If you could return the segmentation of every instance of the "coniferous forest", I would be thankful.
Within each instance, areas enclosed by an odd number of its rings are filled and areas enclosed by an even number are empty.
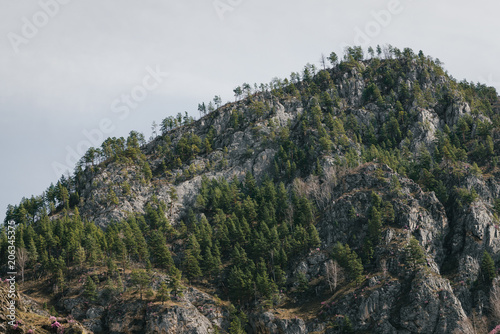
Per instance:
[[[500,244],[500,171],[499,167],[500,101],[495,89],[476,82],[456,81],[437,58],[388,45],[372,48],[348,47],[343,55],[323,55],[320,67],[309,64],[288,78],[275,78],[269,83],[240,85],[234,89],[235,102],[222,103],[220,96],[198,105],[199,118],[182,112],[153,124],[152,138],[132,130],[127,138],[107,138],[100,147],[90,148],[75,167],[74,173],[49,186],[43,194],[30,196],[7,208],[5,224],[0,231],[0,258],[7,259],[14,245],[19,275],[18,289],[37,306],[25,306],[18,329],[26,333],[60,331],[111,333],[487,333],[500,324],[500,282],[498,276]],[[8,238],[8,222],[15,222],[15,242]],[[3,265],[0,278],[10,271]],[[4,327],[5,331],[17,333],[17,329]]]

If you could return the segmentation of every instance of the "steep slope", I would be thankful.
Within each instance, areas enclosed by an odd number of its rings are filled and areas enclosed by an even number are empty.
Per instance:
[[[284,80],[276,79],[257,90],[246,84],[234,91],[246,98],[224,105],[195,121],[187,116],[167,117],[162,123],[162,134],[147,143],[135,131],[127,138],[111,138],[82,158],[72,178],[63,178],[41,197],[33,197],[8,210],[7,219],[17,222],[17,247],[28,249],[28,280],[49,274],[47,283],[55,289],[49,296],[59,312],[70,314],[95,333],[207,333],[219,331],[261,333],[479,333],[492,329],[500,320],[500,293],[495,262],[499,252],[500,175],[497,167],[500,120],[499,98],[493,88],[452,79],[431,57],[390,48],[391,57],[363,59],[360,48],[349,48],[342,62],[333,61],[332,68],[317,71],[312,65]],[[8,243],[4,232],[0,250],[5,256]]]

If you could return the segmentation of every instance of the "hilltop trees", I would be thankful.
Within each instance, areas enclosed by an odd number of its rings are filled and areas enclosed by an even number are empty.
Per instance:
[[[331,66],[335,66],[336,65],[338,61],[338,57],[336,53],[335,52],[331,52],[331,53],[328,58],[330,62],[333,65]]]
[[[450,219],[475,205],[482,192],[471,186],[475,180],[496,175],[499,118],[492,106],[497,100],[496,91],[478,84],[454,82],[433,59],[406,49],[379,46],[368,49],[369,59],[365,61],[362,47],[348,47],[341,60],[334,52],[321,59],[322,68],[309,64],[288,78],[274,78],[267,84],[242,84],[234,89],[235,102],[222,107],[222,99],[218,94],[210,102],[197,105],[201,116],[220,108],[196,125],[187,112],[167,117],[161,121],[161,135],[146,146],[143,134],[133,131],[125,138],[107,138],[99,148],[90,148],[79,162],[73,176],[65,177],[49,187],[43,195],[25,198],[16,206],[9,206],[6,221],[13,220],[17,224],[16,246],[27,253],[27,260],[19,263],[39,276],[48,275],[62,288],[64,273],[106,266],[106,276],[111,281],[121,269],[124,279],[130,279],[141,295],[149,284],[148,272],[153,271],[169,276],[159,285],[158,298],[163,303],[171,293],[176,296],[182,293],[182,282],[218,286],[222,298],[228,298],[240,307],[269,306],[291,291],[306,292],[323,280],[296,272],[297,263],[315,254],[332,251],[319,278],[324,275],[332,293],[344,279],[353,286],[381,268],[387,279],[383,235],[386,227],[399,234],[403,228],[398,217],[420,190],[409,178],[427,192],[434,192]],[[415,237],[409,237],[407,246],[401,242],[401,267],[415,271],[425,264],[426,254]],[[439,118],[457,101],[467,101],[472,110],[452,122],[445,118],[441,123],[419,118],[432,105]],[[359,193],[347,182],[349,174],[365,163],[377,164],[373,180]],[[103,230],[92,221],[92,212],[123,212],[132,208],[142,213],[128,212],[126,219],[109,222]],[[490,284],[496,275],[492,254],[485,252],[481,260],[481,279]],[[83,294],[94,299],[99,283],[87,276]],[[346,81],[359,80],[363,88],[352,102]],[[330,212],[341,194],[347,205],[330,222]],[[324,250],[319,232],[330,237],[344,242]],[[7,255],[9,240],[3,229],[0,233],[0,254]],[[236,317],[231,323],[231,332],[241,332],[245,321]],[[494,215],[500,213],[500,203],[485,206]],[[190,179],[195,188],[183,187],[182,182]],[[460,177],[467,173],[472,178],[465,183]],[[427,131],[433,135],[420,142]],[[244,140],[231,142],[241,134]],[[216,177],[233,173],[231,178]],[[324,247],[332,242],[323,240]]]

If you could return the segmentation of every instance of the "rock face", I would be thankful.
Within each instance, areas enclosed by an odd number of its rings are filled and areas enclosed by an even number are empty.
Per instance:
[[[175,306],[165,309],[166,308],[158,307],[152,308],[146,315],[146,324],[145,328],[147,333],[166,333],[170,334],[177,333],[186,333],[201,334],[212,333],[214,330],[210,321],[205,317],[194,307],[182,307]]]
[[[129,303],[110,309],[106,317],[105,323],[107,328],[104,332],[109,333],[123,333],[128,330],[131,333],[149,333],[153,334],[168,333],[191,333],[202,334],[213,333],[216,326],[221,327],[227,327],[225,319],[226,315],[224,310],[219,306],[211,296],[193,288],[190,288],[185,292],[183,297],[162,304]]]
[[[177,333],[196,333],[200,334],[213,333],[216,328],[227,328],[229,325],[227,321],[228,315],[226,311],[213,297],[194,288],[189,288],[184,291],[183,296],[164,303],[155,303],[137,300],[133,301],[125,301],[110,304],[104,296],[99,297],[96,301],[90,302],[83,298],[64,298],[61,303],[69,314],[73,314],[77,320],[81,320],[84,326],[95,333]],[[157,289],[160,284],[152,283],[151,288]],[[154,276],[154,282],[165,278]],[[71,290],[69,294],[76,292]]]
[[[189,206],[193,204],[197,196],[202,174],[210,178],[223,178],[230,180],[235,176],[242,180],[248,170],[258,178],[268,173],[276,152],[275,148],[263,146],[263,141],[272,130],[268,123],[272,121],[275,125],[285,126],[289,123],[293,124],[302,111],[302,105],[298,100],[282,105],[278,99],[264,96],[263,101],[267,104],[265,120],[254,120],[255,124],[251,127],[232,128],[230,119],[234,112],[242,112],[248,122],[256,117],[247,105],[243,102],[221,108],[195,125],[191,125],[170,131],[170,138],[175,145],[186,132],[202,136],[206,135],[212,129],[217,135],[214,144],[214,151],[205,156],[194,159],[191,165],[196,167],[198,175],[180,182],[167,182],[163,179],[154,181],[155,190],[151,191],[152,183],[144,181],[141,168],[135,165],[125,165],[111,162],[104,170],[93,166],[94,172],[87,171],[85,188],[81,195],[85,200],[81,209],[82,216],[92,218],[98,226],[105,228],[110,222],[124,219],[132,212],[143,213],[145,204],[154,196],[161,201],[172,204],[173,208],[166,213],[174,224],[177,217],[185,212]],[[160,136],[145,148],[151,154],[156,147],[163,145],[163,140]],[[148,161],[152,170],[158,169],[162,162],[161,158]],[[112,189],[118,199],[118,204],[110,205],[110,193]],[[190,166],[184,166],[174,171],[179,175],[188,170]],[[130,191],[127,195],[123,189],[124,182],[129,182]],[[172,188],[176,192],[177,200],[172,200],[171,195]],[[208,170],[209,165],[213,167]]]
[[[162,212],[174,228],[186,226],[185,213],[199,205],[199,191],[205,179],[243,180],[248,172],[259,183],[266,179],[282,182],[294,202],[302,195],[315,205],[311,212],[320,240],[289,261],[284,259],[282,290],[265,303],[256,296],[241,307],[248,312],[245,331],[253,334],[358,333],[411,334],[416,333],[445,334],[486,332],[494,322],[491,293],[498,280],[486,288],[480,284],[482,278],[481,261],[486,250],[498,263],[500,250],[500,173],[498,167],[500,101],[479,109],[478,101],[459,90],[449,77],[431,65],[432,61],[419,57],[409,59],[392,58],[384,65],[379,58],[361,62],[345,62],[310,79],[301,92],[294,92],[291,86],[278,84],[271,93],[266,89],[243,100],[227,104],[196,121],[171,129],[139,148],[137,156],[131,154],[84,169],[77,177],[80,215],[104,229],[134,213],[144,213],[149,203],[164,203]],[[214,291],[223,298],[227,298],[228,286],[205,278],[197,288],[187,286],[183,294],[163,303],[157,300],[123,299],[119,293],[107,295],[101,290],[96,301],[85,298],[82,286],[71,286],[59,300],[58,307],[95,333],[139,333],[143,334],[189,333],[198,334],[228,332],[236,312],[227,302],[202,291]],[[356,280],[349,279],[348,264],[343,268],[334,261],[334,248],[346,244],[360,259],[363,275]],[[187,239],[185,231],[167,241],[177,268],[186,265],[182,253]],[[172,153],[188,136],[209,142],[194,145],[196,152],[182,159]],[[20,295],[21,311],[47,316],[33,301]],[[470,163],[475,156],[486,156],[485,151],[495,160],[481,171]],[[161,282],[169,279],[166,274],[154,273],[147,288],[157,293]],[[223,254],[223,269],[217,278],[225,279],[232,264],[228,254]],[[299,210],[292,205],[284,216],[289,216],[290,229],[297,229],[293,216]],[[132,289],[130,276],[123,271],[123,289]],[[380,226],[373,228],[373,207],[380,216]],[[0,285],[0,302],[5,306],[5,288]],[[304,278],[308,285],[305,293],[298,288]],[[331,267],[335,263],[337,272],[333,281]],[[268,274],[276,269],[274,263],[266,268]],[[292,249],[290,239],[279,240]],[[294,163],[302,163],[302,170],[295,170]],[[105,282],[107,278],[102,272],[98,282]],[[2,322],[0,332],[8,330]]]
[[[0,279],[0,333],[21,333],[25,334],[30,333],[49,333],[45,330],[51,330],[51,325],[50,314],[40,305],[34,300],[24,294],[17,291],[13,293],[9,282],[4,279]],[[63,318],[55,318],[61,325],[65,333],[74,334],[94,334],[78,322],[71,319]]]
[[[414,233],[429,254],[440,264],[443,259],[443,238],[448,232],[448,223],[443,206],[432,193],[424,193],[420,187],[411,180],[400,177],[387,166],[383,166],[379,170],[377,165],[370,164],[363,167],[350,174],[346,175],[340,184],[333,189],[332,201],[326,210],[324,219],[320,226],[320,233],[325,241],[324,246],[329,247],[338,242],[345,243],[355,235],[357,239],[362,240],[367,231],[367,221],[371,204],[371,192],[382,194],[382,199],[389,201],[392,205],[395,215],[394,227],[401,229],[406,233]],[[391,182],[395,183],[394,176],[402,189],[394,191],[386,191],[391,189]],[[348,215],[352,207],[356,213],[353,227],[353,218]]]
[[[322,319],[328,319],[340,315],[348,317],[358,331],[367,331],[373,333],[450,333],[457,329],[464,333],[473,333],[467,326],[467,317],[448,280],[439,277],[440,269],[445,257],[443,244],[445,237],[449,232],[449,224],[443,207],[433,193],[426,193],[412,181],[401,177],[387,167],[368,164],[345,176],[343,181],[333,189],[332,201],[327,208],[319,230],[323,240],[322,247],[328,249],[337,242],[344,243],[360,240],[357,246],[361,250],[367,231],[368,210],[372,199],[371,194],[376,193],[384,200],[390,202],[394,208],[395,218],[383,237],[383,244],[375,250],[374,257],[377,267],[382,267],[382,262],[386,262],[387,272],[386,277],[374,277],[363,286],[357,288],[355,292],[347,294],[333,304],[326,304],[322,309]],[[408,267],[403,266],[406,246],[412,234],[426,250],[428,267],[414,274]],[[314,277],[318,275],[317,270],[299,263],[297,268]],[[356,218],[348,217],[351,207],[356,213]],[[399,189],[393,186],[397,179]],[[321,261],[321,257],[313,255]]]
[[[271,312],[265,312],[252,318],[250,322],[251,326],[248,332],[251,333],[274,334],[283,333],[298,334],[302,334],[309,333],[305,323],[302,319],[298,318],[292,319],[282,319],[275,317]]]

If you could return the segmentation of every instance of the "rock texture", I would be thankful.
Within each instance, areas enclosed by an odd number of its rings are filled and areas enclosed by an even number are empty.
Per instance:
[[[320,92],[321,82],[312,80],[307,85],[310,95],[272,93],[266,90],[243,100],[227,104],[197,121],[170,130],[141,147],[144,161],[110,161],[88,168],[79,175],[81,188],[78,207],[83,218],[90,219],[103,229],[133,213],[144,213],[146,205],[154,201],[165,203],[165,217],[176,228],[188,210],[195,206],[203,178],[243,179],[248,171],[259,182],[273,173],[280,148],[277,138],[288,137],[294,144],[300,141],[304,151],[316,149],[307,136],[318,136],[327,117],[344,120],[382,140],[364,139],[364,133],[347,136],[342,126],[328,125],[337,132],[315,161],[310,161],[310,170],[297,172],[285,185],[315,202],[317,209],[314,213],[321,244],[307,254],[294,258],[285,273],[287,292],[280,291],[277,298],[288,293],[283,313],[275,307],[251,302],[243,306],[249,313],[245,331],[256,334],[354,333],[425,334],[476,333],[474,320],[479,319],[490,326],[493,322],[490,291],[480,286],[482,254],[487,250],[497,261],[500,250],[500,225],[494,203],[500,196],[500,174],[496,166],[483,176],[466,161],[450,165],[451,153],[431,163],[439,165],[439,183],[446,191],[447,199],[428,189],[422,177],[407,176],[411,171],[392,166],[389,161],[414,160],[428,154],[430,160],[442,153],[435,152],[439,139],[466,118],[482,121],[470,131],[470,137],[486,137],[488,126],[498,121],[500,102],[491,106],[490,116],[476,112],[470,98],[459,93],[448,76],[433,68],[427,61],[389,59],[401,73],[396,78],[370,70],[369,65],[379,59],[338,66],[327,72],[332,85]],[[61,296],[58,307],[95,333],[196,334],[228,332],[235,311],[217,297],[202,291],[209,283],[204,282],[197,288],[187,286],[182,295],[163,303],[156,300],[125,299],[118,293],[107,296],[102,290],[95,301],[85,297],[82,284],[71,286]],[[346,273],[339,269],[338,284],[332,288],[327,269],[332,260],[332,250],[338,243],[346,244],[363,257],[366,275],[358,282],[347,282]],[[164,152],[190,134],[205,138],[213,135],[212,147],[165,172]],[[393,218],[384,218],[380,240],[368,256],[369,220],[374,195],[390,205]],[[48,316],[26,297],[17,295],[22,312]],[[404,125],[407,138],[391,145],[396,134],[387,129],[391,119]],[[411,264],[410,241],[417,240],[423,255],[422,263]],[[373,78],[378,80],[383,97],[373,100],[366,93]],[[168,280],[167,275],[154,273],[147,289],[158,293],[159,282]],[[297,293],[298,277],[305,277],[311,286],[306,294]],[[370,151],[377,151],[376,144],[366,144],[369,140],[386,149],[387,156],[370,158]],[[210,288],[222,296],[227,293],[227,286],[213,284]],[[181,264],[183,260],[175,251],[186,240],[172,246],[175,264]],[[493,130],[491,141],[498,152],[499,132]],[[132,290],[129,274],[123,273],[124,287]],[[153,173],[150,179],[143,177],[145,161]],[[5,286],[0,285],[0,301],[5,309]],[[460,197],[473,190],[475,195],[469,202]],[[473,152],[481,145],[476,143],[461,149]],[[311,115],[310,108],[319,107],[319,115]],[[310,132],[305,131],[306,124],[316,124]],[[327,113],[324,99],[332,101]],[[99,282],[107,280],[101,272]],[[8,331],[3,322],[0,331]],[[6,321],[4,311],[0,319]]]

